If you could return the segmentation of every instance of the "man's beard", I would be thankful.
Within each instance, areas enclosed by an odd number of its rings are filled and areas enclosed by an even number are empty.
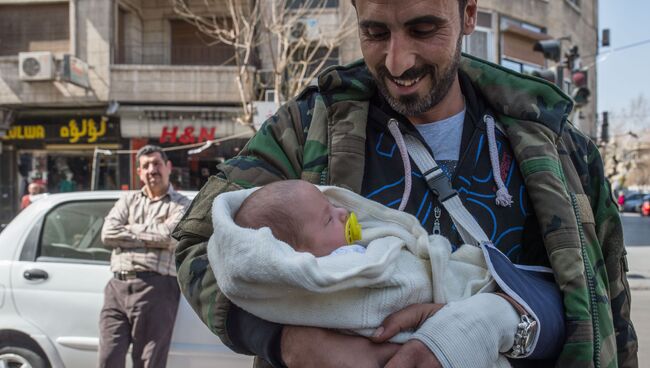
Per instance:
[[[374,75],[378,89],[393,110],[405,116],[416,116],[425,113],[440,103],[449,91],[456,77],[460,62],[460,50],[462,42],[462,34],[458,40],[455,54],[449,67],[440,74],[441,78],[438,80],[437,75],[438,65],[424,65],[420,67],[411,68],[398,77],[399,79],[412,80],[419,78],[423,79],[427,74],[431,80],[431,89],[428,94],[421,96],[416,93],[397,97],[391,95],[386,84],[387,79],[393,79],[384,63],[376,69],[376,75]]]

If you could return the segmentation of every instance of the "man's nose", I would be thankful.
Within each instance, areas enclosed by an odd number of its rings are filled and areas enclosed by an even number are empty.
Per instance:
[[[387,69],[393,77],[398,77],[411,68],[415,66],[416,56],[412,49],[412,43],[407,36],[400,33],[399,31],[391,35],[391,37],[386,54],[385,65]]]

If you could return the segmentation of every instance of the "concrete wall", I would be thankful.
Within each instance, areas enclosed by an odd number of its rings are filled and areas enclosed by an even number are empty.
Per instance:
[[[237,71],[236,67],[222,66],[171,66],[149,65],[113,65],[111,72],[111,87],[110,99],[125,102],[212,103],[236,104],[240,102],[238,89],[235,80]]]
[[[76,31],[73,36],[77,56],[88,63],[91,68],[89,75],[92,90],[99,101],[107,101],[109,90],[111,51],[111,44],[113,40],[113,9],[110,1],[102,0],[85,0],[74,2],[76,10]]]

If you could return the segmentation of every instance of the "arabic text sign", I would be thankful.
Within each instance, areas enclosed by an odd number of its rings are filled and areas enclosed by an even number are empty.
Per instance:
[[[51,118],[22,120],[18,122],[8,130],[6,135],[1,139],[9,141],[42,141],[50,143],[95,143],[102,142],[119,138],[118,128],[119,124],[104,116],[63,118],[53,119]]]

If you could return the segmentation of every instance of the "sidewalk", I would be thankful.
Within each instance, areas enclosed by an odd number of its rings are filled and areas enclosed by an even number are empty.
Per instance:
[[[628,253],[627,256],[629,271],[627,275],[631,290],[650,290],[650,246],[635,246],[633,247],[627,247],[626,249]]]
[[[627,257],[629,269],[628,276],[628,281],[630,285],[632,296],[632,306],[631,317],[637,333],[639,342],[639,367],[647,367],[650,362],[650,350],[648,347],[650,343],[650,246],[642,246],[638,247],[626,247],[628,253]]]

